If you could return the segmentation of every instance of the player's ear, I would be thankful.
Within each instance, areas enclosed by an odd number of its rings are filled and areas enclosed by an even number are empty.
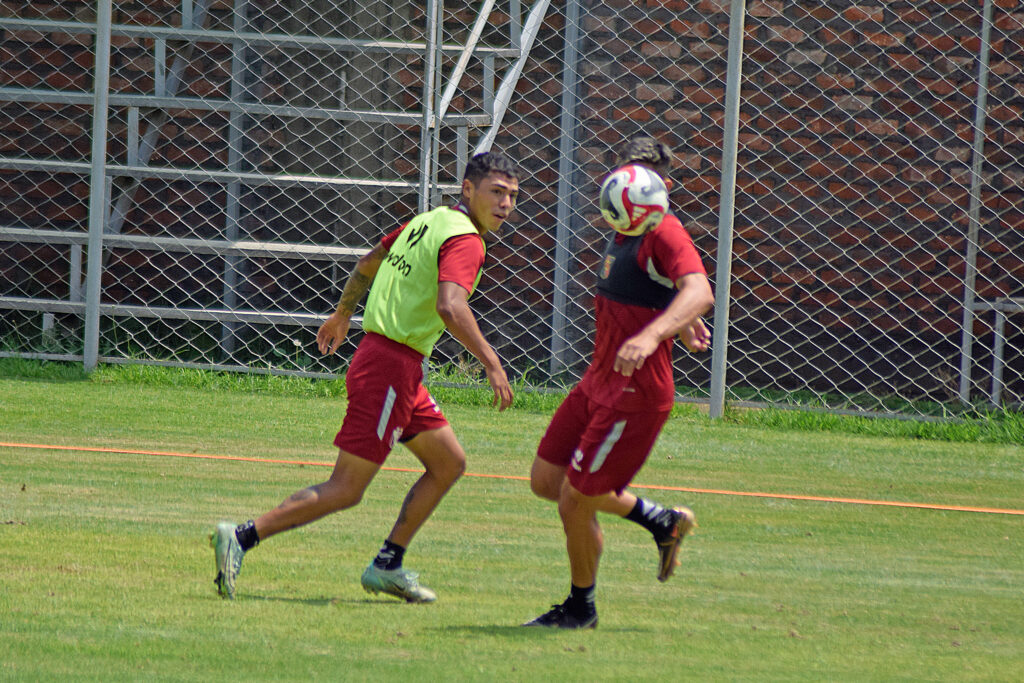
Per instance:
[[[468,179],[464,179],[462,185],[462,196],[466,198],[471,197],[475,186],[473,185],[472,181]]]
[[[674,185],[674,181],[671,178],[667,177],[663,177],[663,180],[667,190],[671,191]]]

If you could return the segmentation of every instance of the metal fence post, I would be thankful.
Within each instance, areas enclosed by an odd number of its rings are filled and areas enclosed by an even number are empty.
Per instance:
[[[974,335],[973,326],[975,314],[974,305],[976,297],[977,261],[980,230],[982,167],[984,161],[985,127],[989,70],[989,59],[992,23],[992,0],[985,0],[983,12],[981,43],[979,48],[978,81],[974,125],[973,151],[971,173],[970,203],[968,214],[969,224],[965,248],[965,260],[959,398],[964,403],[970,403],[971,377]]]
[[[712,372],[709,411],[710,417],[717,418],[723,416],[728,343],[729,299],[730,293],[737,156],[740,88],[742,77],[742,57],[745,17],[745,0],[731,0],[729,32],[721,186],[721,199],[719,215],[716,269],[715,306],[713,331]]]
[[[94,370],[98,363],[102,250],[104,223],[106,212],[106,151],[112,11],[112,0],[97,0],[97,29],[95,46],[94,99],[93,108],[88,239],[83,366],[86,371]]]
[[[575,183],[578,166],[576,159],[576,131],[578,124],[578,55],[577,44],[580,38],[579,22],[580,9],[578,0],[568,0],[566,10],[565,35],[560,126],[559,161],[553,307],[552,318],[551,352],[548,371],[555,375],[566,367],[565,355],[568,343],[566,330],[568,322],[567,316],[570,254],[569,242],[573,237],[572,223],[574,207],[572,200],[576,193]]]
[[[418,213],[430,209],[432,178],[431,168],[436,161],[432,154],[434,148],[431,127],[439,124],[435,119],[435,109],[436,69],[439,45],[439,35],[441,31],[441,5],[444,0],[430,0],[427,11],[426,24],[426,39],[424,59],[425,64],[423,81],[422,108],[422,127],[420,133],[420,168]]]

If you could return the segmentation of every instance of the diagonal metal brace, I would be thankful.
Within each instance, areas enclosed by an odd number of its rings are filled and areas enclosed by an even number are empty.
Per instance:
[[[104,230],[105,234],[119,234],[127,215],[135,199],[136,192],[141,184],[141,177],[123,178],[115,179],[114,185],[120,193],[115,204],[112,208]],[[147,166],[154,152],[161,132],[169,117],[167,109],[159,109],[148,119],[149,125],[141,137],[138,152],[138,166]],[[175,97],[181,85],[182,77],[194,49],[195,41],[185,41],[181,46],[168,72],[165,87],[165,96]],[[197,0],[192,17],[192,29],[205,28],[212,0]]]

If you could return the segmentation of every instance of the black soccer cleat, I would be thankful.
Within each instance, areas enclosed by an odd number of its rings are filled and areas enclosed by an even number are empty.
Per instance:
[[[657,577],[659,581],[664,582],[671,577],[675,569],[680,563],[677,557],[679,549],[684,537],[696,527],[695,514],[687,507],[677,507],[672,510],[676,518],[668,534],[657,541],[659,556],[659,568]]]
[[[596,610],[583,618],[571,615],[565,603],[558,605],[554,605],[551,610],[530,621],[521,625],[531,627],[535,626],[566,629],[595,629],[599,620]]]

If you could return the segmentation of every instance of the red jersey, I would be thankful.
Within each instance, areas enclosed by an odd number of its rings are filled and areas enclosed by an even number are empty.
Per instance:
[[[445,241],[440,250],[438,258],[439,271],[438,282],[453,282],[460,285],[468,291],[472,291],[478,274],[483,265],[485,257],[485,252],[483,244],[479,237],[471,234],[455,236]],[[385,236],[381,242],[385,249],[390,250],[398,236],[407,225],[406,223]]]
[[[674,400],[674,386],[672,364],[672,338],[663,341],[642,367],[627,377],[613,370],[616,354],[625,340],[636,334],[661,313],[663,309],[620,303],[598,293],[595,297],[596,330],[593,357],[579,387],[596,403],[628,412],[670,410]],[[657,228],[645,234],[637,252],[637,266],[652,279],[670,287],[682,276],[695,273],[707,274],[692,239],[675,216],[667,214]],[[629,238],[617,234],[614,238],[618,243]]]

